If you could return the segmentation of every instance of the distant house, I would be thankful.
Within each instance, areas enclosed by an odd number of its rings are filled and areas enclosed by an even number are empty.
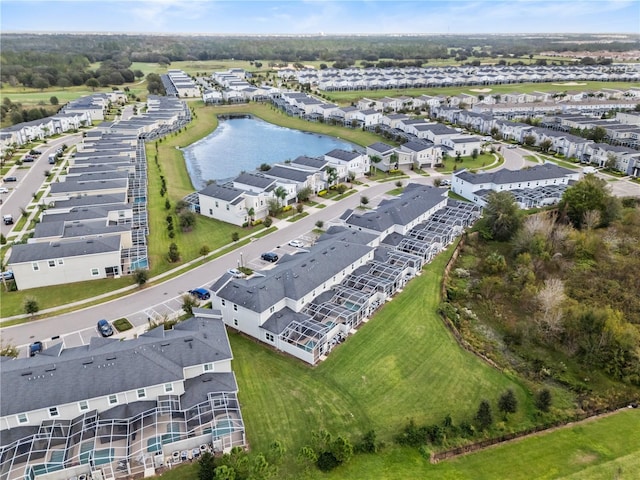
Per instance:
[[[369,157],[365,154],[357,152],[351,152],[340,149],[334,149],[324,155],[324,159],[333,167],[337,169],[338,176],[338,180],[347,180],[349,172],[353,172],[357,176],[361,176],[368,172],[370,163]]]
[[[200,206],[200,212],[202,215],[236,225],[241,226],[249,221],[248,213],[245,204],[245,195],[243,190],[229,186],[213,184],[209,185],[197,192]]]

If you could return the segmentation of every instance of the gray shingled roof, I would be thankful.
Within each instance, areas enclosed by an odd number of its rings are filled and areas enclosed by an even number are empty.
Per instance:
[[[84,206],[114,204],[112,205],[122,204],[123,208],[126,204],[126,192],[120,192],[122,193],[90,195],[69,198],[68,200],[63,200],[55,199],[55,208],[72,208]]]
[[[50,190],[52,194],[61,193],[69,193],[81,191],[96,191],[120,188],[127,188],[128,183],[128,179],[121,179],[117,180],[94,181],[68,182],[51,183]]]
[[[222,286],[216,293],[221,298],[255,312],[261,312],[266,311],[280,300],[284,298],[299,300],[342,270],[367,254],[373,248],[361,244],[345,242],[335,238],[315,244],[306,252],[301,252],[291,256],[285,256],[275,268],[261,272],[265,277],[255,277],[244,280],[232,280]]]
[[[226,201],[231,201],[242,195],[243,191],[239,189],[232,187],[224,185],[218,185],[213,183],[208,185],[197,193],[221,200]]]
[[[294,321],[302,322],[310,319],[309,315],[302,313],[298,313],[292,310],[288,307],[285,307],[280,310],[269,317],[265,323],[260,327],[276,335],[280,335],[290,323]]]
[[[274,180],[266,177],[262,174],[248,173],[244,172],[246,173],[242,173],[233,180],[233,182],[241,183],[246,185],[253,186],[264,189],[273,184]]]
[[[515,170],[502,169],[495,172],[474,174],[466,170],[453,174],[457,177],[467,182],[474,184],[484,184],[488,183],[499,184],[505,184],[558,178],[577,173],[566,168],[560,167],[553,163],[548,162],[541,165],[536,165],[527,169]]]
[[[309,177],[314,175],[308,171],[304,171],[295,169],[280,165],[275,165],[264,174],[271,177],[284,179],[302,183],[308,180]]]
[[[394,147],[382,142],[377,142],[373,144],[372,144],[367,147],[380,153],[384,153],[386,152],[393,151]]]
[[[62,350],[57,356],[50,356],[47,350],[34,357],[3,361],[0,376],[1,390],[12,395],[2,394],[0,401],[0,415],[5,416],[112,394],[184,379],[183,371],[185,367],[224,360],[233,358],[224,325],[220,320],[194,317],[176,325],[173,330],[164,330],[162,326],[131,340],[123,341],[94,337],[89,345]]]
[[[395,199],[381,202],[376,209],[361,215],[354,213],[346,220],[347,224],[379,232],[383,231],[394,225],[399,225],[403,226],[408,224],[430,209],[445,200],[444,195],[448,190],[427,186],[421,186],[406,189],[402,195]]]
[[[8,263],[8,265],[35,261],[95,254],[117,251],[120,249],[120,236],[112,236],[86,240],[39,243],[23,244],[13,245]]]
[[[329,163],[323,158],[314,158],[306,156],[299,156],[291,162],[294,166],[295,164],[301,165],[319,170],[325,166]]]
[[[431,148],[434,146],[432,142],[427,143],[421,142],[410,141],[401,145],[401,149],[412,150],[410,151],[419,152]]]
[[[325,156],[331,157],[343,161],[350,161],[354,159],[360,155],[360,153],[354,152],[350,152],[345,150],[339,149],[335,149],[325,154]]]

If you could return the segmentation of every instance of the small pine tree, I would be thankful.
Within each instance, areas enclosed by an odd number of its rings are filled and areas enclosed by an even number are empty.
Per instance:
[[[490,404],[487,400],[482,400],[480,404],[477,412],[475,418],[476,422],[481,430],[488,428],[493,422],[493,417]]]
[[[517,410],[517,399],[512,389],[509,389],[501,395],[498,402],[498,408],[505,416],[510,413],[515,413]]]
[[[535,404],[538,409],[544,412],[548,412],[550,408],[552,401],[552,395],[549,389],[545,388],[537,393],[535,400]]]

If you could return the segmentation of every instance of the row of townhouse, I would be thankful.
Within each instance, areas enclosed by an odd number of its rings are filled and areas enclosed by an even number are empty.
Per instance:
[[[566,189],[576,181],[580,179],[581,174],[575,171],[564,168],[548,162],[543,164],[520,170],[501,169],[497,171],[476,173],[463,169],[453,173],[451,184],[451,191],[469,200],[480,207],[485,207],[487,200],[487,196],[492,192],[508,191],[512,193],[519,206],[524,209],[534,208],[557,203]]]
[[[181,462],[185,450],[189,459],[197,457],[203,452],[228,452],[234,447],[246,446],[245,429],[237,396],[238,386],[230,364],[233,358],[226,331],[219,312],[208,309],[194,309],[194,317],[178,324],[170,331],[160,326],[125,342],[110,338],[93,337],[88,345],[65,349],[64,343],[55,344],[33,357],[14,359],[1,356],[0,383],[3,393],[0,399],[0,478],[8,480],[38,479],[61,480],[72,478],[139,478],[155,474],[156,468]]]
[[[165,88],[166,94],[171,97],[188,98],[201,97],[201,90],[199,85],[187,74],[183,71],[178,69],[169,69],[167,73],[160,76]]]
[[[640,116],[628,111],[622,118],[631,123],[622,123],[618,119],[604,120],[583,115],[568,114],[564,115],[549,115],[543,118],[541,124],[549,128],[533,126],[525,123],[503,120],[489,114],[447,107],[433,110],[433,114],[441,119],[488,135],[496,132],[502,139],[522,143],[533,141],[533,145],[540,146],[543,142],[550,143],[550,150],[563,155],[568,158],[575,158],[584,163],[591,163],[602,167],[612,158],[615,162],[615,168],[628,175],[636,177],[640,176],[640,153],[637,149],[640,145],[640,126],[631,122],[640,121]],[[601,126],[605,130],[609,144],[595,142],[567,132],[572,128],[589,129]]]
[[[308,189],[315,194],[326,189],[333,183],[348,180],[350,173],[360,176],[369,171],[369,158],[365,153],[335,149],[318,158],[301,156],[287,163],[273,165],[268,171],[244,172],[227,184],[219,185],[213,183],[197,192],[197,203],[194,207],[200,214],[239,226],[267,217],[270,202],[278,200],[286,205],[298,202],[298,193],[303,189]],[[276,189],[286,192],[284,198],[276,199]]]
[[[209,79],[217,85],[217,89],[210,88],[208,84],[203,91],[202,98],[205,103],[223,103],[221,102],[233,103],[253,101],[258,102],[263,102],[280,96],[280,89],[270,86],[265,85],[257,86],[251,84],[246,79],[249,74],[242,69],[236,68],[221,72],[214,72]]]
[[[34,141],[40,141],[52,136],[78,130],[83,127],[90,127],[93,121],[99,121],[104,119],[104,114],[111,103],[126,103],[126,95],[121,92],[112,92],[108,93],[99,93],[73,100],[61,108],[59,112],[53,116],[14,125],[0,130],[0,148],[4,150],[12,146],[19,147]]]
[[[471,204],[447,199],[447,190],[410,183],[400,197],[382,202],[373,210],[363,214],[348,210],[342,215],[340,224],[330,228],[311,246],[283,256],[273,268],[262,270],[247,278],[237,279],[226,273],[211,285],[213,308],[220,310],[224,323],[274,348],[311,364],[319,362],[339,343],[355,332],[358,326],[394,295],[412,278],[419,273],[424,263],[428,262],[478,217],[481,209]]]
[[[13,271],[16,285],[21,290],[25,289],[127,275],[140,268],[144,269],[149,267],[146,239],[148,234],[147,191],[147,163],[143,135],[153,138],[158,131],[167,133],[181,126],[189,108],[181,100],[166,98],[150,97],[147,112],[134,116],[131,120],[112,123],[105,122],[95,129],[86,132],[75,153],[71,155],[64,171],[47,188],[41,199],[45,207],[31,237],[26,244],[18,244],[11,247],[8,265]]]
[[[506,84],[521,83],[562,82],[593,81],[620,81],[637,82],[640,78],[640,69],[633,63],[612,68],[608,66],[492,66],[429,67],[383,68],[355,68],[339,69],[331,68],[320,70],[310,68],[302,69],[281,69],[277,75],[284,80],[294,79],[303,84],[309,84],[321,90],[330,91],[391,89]]]

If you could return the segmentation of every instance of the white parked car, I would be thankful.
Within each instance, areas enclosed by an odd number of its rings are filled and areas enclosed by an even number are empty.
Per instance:
[[[5,187],[0,187],[0,194],[9,193],[9,189]]]
[[[226,271],[235,278],[242,278],[246,275],[244,273],[237,269],[233,268]]]
[[[298,248],[302,248],[304,247],[304,243],[302,241],[298,240],[291,240],[288,244],[293,247]]]

